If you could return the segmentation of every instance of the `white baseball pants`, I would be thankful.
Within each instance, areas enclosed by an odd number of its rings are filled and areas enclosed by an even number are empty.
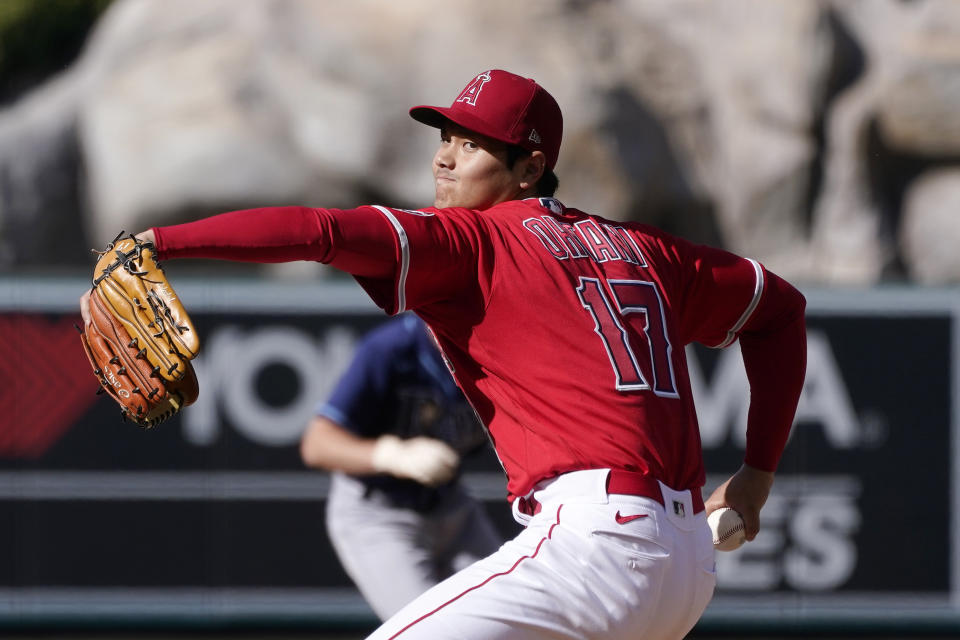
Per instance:
[[[676,492],[661,485],[665,507],[655,499],[606,493],[607,469],[572,472],[543,483],[532,496],[541,506],[524,531],[495,552],[427,591],[384,623],[368,640],[540,640],[545,639],[594,640],[681,639],[692,629],[709,602],[715,586],[714,551],[704,512],[695,513],[690,491]]]

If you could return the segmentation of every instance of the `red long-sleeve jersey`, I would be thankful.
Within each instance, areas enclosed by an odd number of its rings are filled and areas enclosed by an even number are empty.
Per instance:
[[[751,390],[745,462],[762,470],[774,471],[785,445],[804,378],[806,354],[803,295],[758,263],[718,249],[696,245],[644,224],[612,221],[569,208],[551,197],[504,202],[484,211],[430,208],[414,211],[371,206],[348,210],[289,207],[238,211],[182,225],[154,229],[160,258],[206,257],[265,262],[316,260],[351,273],[377,304],[391,315],[412,309],[431,326],[455,378],[488,429],[507,476],[510,496],[525,496],[537,481],[568,471],[610,467],[647,473],[675,489],[700,488],[705,480],[698,427],[683,347],[692,342],[723,348],[739,338]]]

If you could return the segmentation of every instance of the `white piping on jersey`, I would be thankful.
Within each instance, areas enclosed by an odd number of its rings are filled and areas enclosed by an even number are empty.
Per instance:
[[[397,233],[400,245],[401,253],[401,258],[400,273],[398,279],[396,297],[397,304],[396,315],[406,310],[405,285],[409,269],[410,255],[410,250],[408,238],[403,227],[389,209],[378,205],[371,205],[376,209],[385,215],[392,225]]]
[[[735,325],[728,331],[726,339],[712,348],[720,349],[729,346],[734,340],[737,334],[747,322],[759,303],[764,287],[764,279],[763,270],[761,266],[757,261],[747,258],[754,268],[756,277],[754,294],[751,301]]]

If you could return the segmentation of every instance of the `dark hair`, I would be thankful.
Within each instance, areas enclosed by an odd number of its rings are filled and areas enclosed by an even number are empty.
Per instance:
[[[553,170],[545,167],[544,172],[536,184],[536,196],[541,197],[553,197],[559,185],[559,180]],[[506,153],[506,164],[509,169],[513,168],[518,159],[531,155],[531,152],[517,145],[508,145]]]

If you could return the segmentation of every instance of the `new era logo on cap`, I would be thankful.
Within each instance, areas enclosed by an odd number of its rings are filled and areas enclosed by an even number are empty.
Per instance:
[[[543,151],[548,168],[553,169],[557,161],[562,135],[562,116],[559,106],[552,96],[535,81],[506,71],[494,69],[479,74],[470,81],[448,108],[423,105],[412,108],[409,112],[414,119],[434,127],[441,127],[449,120],[467,129],[500,141],[519,146],[530,151]]]

